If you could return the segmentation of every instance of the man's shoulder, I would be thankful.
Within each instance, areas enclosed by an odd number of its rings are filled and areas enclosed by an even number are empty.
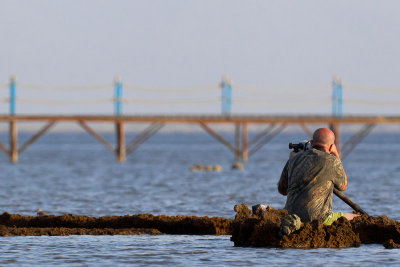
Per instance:
[[[320,157],[330,159],[337,159],[334,155],[327,152],[323,151],[313,148],[310,153],[312,153],[318,155]]]
[[[321,163],[319,164],[325,164],[325,165],[337,167],[342,165],[341,161],[334,155],[326,152],[314,149],[312,150],[316,150],[312,152],[317,153],[319,160],[317,161]]]
[[[300,163],[309,162],[313,162],[316,164],[321,163],[319,164],[324,164],[324,162],[328,162],[328,161],[336,163],[336,161],[340,162],[335,156],[329,153],[316,149],[311,149],[296,154],[289,158],[287,162],[287,165],[291,165],[295,164],[296,165]]]

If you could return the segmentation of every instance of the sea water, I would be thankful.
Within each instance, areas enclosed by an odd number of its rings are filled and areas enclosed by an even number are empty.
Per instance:
[[[230,169],[235,159],[230,151],[205,133],[161,133],[153,137],[132,154],[128,155],[125,163],[117,163],[113,154],[90,136],[83,133],[65,134],[55,133],[46,135],[21,154],[18,164],[11,164],[5,155],[0,156],[1,171],[0,176],[0,212],[18,213],[24,215],[35,215],[35,210],[39,208],[55,215],[67,213],[92,216],[119,215],[146,213],[156,214],[234,217],[233,205],[243,203],[250,205],[264,203],[280,209],[284,206],[285,197],[278,194],[276,184],[289,153],[288,143],[306,139],[305,134],[288,132],[277,136],[268,144],[251,156],[243,171]],[[276,266],[299,265],[400,265],[400,250],[387,250],[381,245],[363,245],[359,248],[333,249],[279,249],[234,247],[229,236],[149,235],[127,236],[78,236],[0,237],[0,265],[111,265],[163,265],[186,266],[206,265],[215,266],[271,265]],[[342,162],[349,178],[349,186],[346,194],[372,216],[386,215],[391,219],[400,220],[400,206],[398,200],[400,185],[400,133],[372,133]],[[191,172],[190,167],[196,164],[221,165],[223,172]],[[351,208],[334,196],[334,210],[351,212]],[[19,136],[21,143],[30,138],[29,134]],[[106,138],[112,143],[114,136],[105,134]],[[342,138],[344,143],[351,135],[344,134]],[[233,142],[233,135],[226,134],[226,138]],[[128,141],[136,136],[132,134],[127,134]],[[1,141],[6,144],[7,138],[3,134]]]

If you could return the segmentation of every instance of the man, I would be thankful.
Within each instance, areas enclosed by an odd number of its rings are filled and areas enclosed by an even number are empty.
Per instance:
[[[332,202],[333,186],[342,191],[346,190],[348,181],[335,145],[335,136],[333,132],[327,128],[320,128],[315,131],[311,143],[312,149],[292,155],[287,162],[282,172],[278,185],[278,191],[283,195],[287,195],[287,199],[285,207],[289,214],[295,214],[300,217],[301,221],[306,222],[314,220],[322,220],[324,224],[329,225],[343,215],[346,219],[351,220],[358,215],[349,213],[337,212],[332,212]]]

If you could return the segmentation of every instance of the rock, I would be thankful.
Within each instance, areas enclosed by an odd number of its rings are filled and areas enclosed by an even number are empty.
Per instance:
[[[194,172],[197,171],[202,171],[204,170],[204,166],[201,164],[197,164],[192,166],[191,166],[190,170]]]
[[[264,214],[266,211],[270,211],[274,210],[271,206],[263,204],[252,205],[252,214],[257,216],[261,218]]]
[[[37,216],[48,216],[48,214],[40,209],[37,209],[36,212],[37,212]]]
[[[216,217],[178,216],[143,214],[116,216],[90,217],[86,216],[65,214],[60,216],[53,215],[45,216],[24,216],[17,214],[13,214],[3,213],[0,217],[0,236],[25,236],[30,235],[34,236],[41,235],[120,235],[143,234],[173,234],[196,235],[229,235],[231,232],[231,224],[233,220],[228,218]]]
[[[232,169],[239,170],[243,170],[244,168],[243,164],[239,162],[237,162],[232,165]]]
[[[301,219],[295,214],[291,214],[287,216],[283,218],[282,217],[279,233],[280,236],[289,235],[293,232],[299,230],[301,227]]]
[[[214,165],[213,170],[217,172],[221,172],[223,170],[221,165]]]
[[[235,213],[236,211],[235,219],[245,219],[251,216],[251,210],[249,209],[247,204],[244,203],[240,205],[235,205],[234,208]]]
[[[394,242],[393,239],[389,239],[389,240],[383,243],[383,246],[387,249],[389,249],[400,248],[400,244]]]
[[[205,170],[210,172],[213,171],[213,166],[207,166],[206,165]]]
[[[220,172],[222,171],[222,167],[220,165],[216,165],[212,166],[213,165],[208,165],[196,164],[191,167],[190,170],[194,172],[201,171],[206,171],[211,172],[213,171]]]

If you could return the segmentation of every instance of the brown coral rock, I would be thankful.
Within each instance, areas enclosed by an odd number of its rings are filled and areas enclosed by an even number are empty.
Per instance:
[[[392,239],[389,240],[383,243],[384,247],[388,249],[400,248],[400,244],[395,243]]]
[[[344,218],[340,218],[330,226],[325,225],[319,221],[315,221],[303,223],[303,226],[289,235],[279,236],[279,231],[281,219],[287,215],[287,210],[276,210],[266,211],[261,218],[257,216],[243,216],[248,213],[244,210],[247,205],[242,204],[239,208],[234,209],[240,212],[232,223],[232,235],[231,239],[235,246],[269,247],[292,248],[334,248],[357,247],[363,244],[382,244],[389,248],[397,248],[400,243],[400,222],[393,220],[389,220],[386,216],[374,217],[365,215],[358,217],[350,221]]]
[[[145,214],[118,216],[90,217],[86,216],[79,216],[68,214],[57,216],[52,215],[39,217],[28,216],[24,216],[16,214],[3,213],[0,217],[0,236],[27,235],[62,235],[79,234],[91,235],[154,234],[181,234],[204,235],[229,235],[232,220],[226,218],[218,217],[174,216]]]

